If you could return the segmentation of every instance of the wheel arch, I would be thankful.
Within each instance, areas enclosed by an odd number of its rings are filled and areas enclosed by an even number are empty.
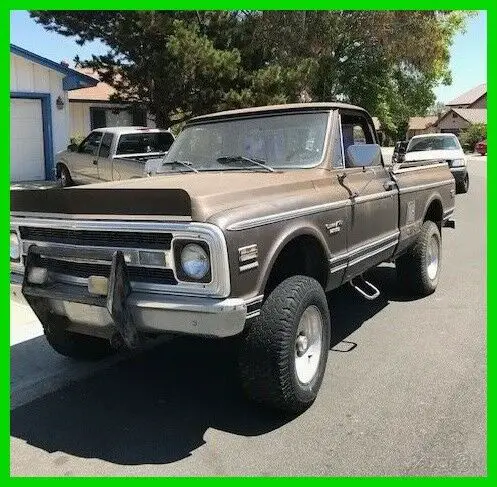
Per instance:
[[[270,251],[271,256],[265,268],[259,287],[262,293],[266,296],[279,282],[292,275],[302,274],[315,278],[326,290],[329,274],[329,254],[325,239],[317,229],[309,225],[291,229],[278,239]],[[296,255],[297,259],[291,259]],[[291,266],[286,269],[286,265]]]
[[[438,227],[441,232],[443,220],[443,206],[441,197],[438,193],[434,193],[428,200],[425,206],[424,214],[423,219],[423,223],[426,221],[433,221]]]

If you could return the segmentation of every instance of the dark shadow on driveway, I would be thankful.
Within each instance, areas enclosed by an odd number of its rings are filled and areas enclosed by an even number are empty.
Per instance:
[[[207,341],[185,338],[178,338],[101,371],[92,377],[78,382],[19,407],[11,412],[11,435],[48,452],[60,451],[81,458],[97,458],[113,463],[126,465],[170,463],[187,457],[196,449],[205,443],[203,437],[209,427],[244,436],[259,435],[277,429],[291,419],[248,402],[242,396],[237,383],[234,350],[229,341]]]

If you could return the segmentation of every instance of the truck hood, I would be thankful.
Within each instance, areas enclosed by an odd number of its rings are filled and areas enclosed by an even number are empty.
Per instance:
[[[405,162],[410,162],[426,160],[452,160],[457,159],[464,158],[464,154],[462,150],[458,149],[452,149],[448,150],[439,150],[417,151],[407,152],[405,155]]]
[[[270,205],[280,207],[282,200],[300,201],[310,195],[316,197],[316,186],[320,186],[318,181],[330,178],[329,171],[321,169],[306,169],[271,173],[254,170],[244,171],[224,171],[193,173],[179,172],[152,177],[94,184],[72,188],[48,190],[25,190],[11,191],[11,211],[29,212],[64,213],[87,215],[94,214],[104,215],[109,214],[182,217],[191,216],[193,220],[201,222],[209,220],[212,216],[230,209],[256,205],[261,212]]]

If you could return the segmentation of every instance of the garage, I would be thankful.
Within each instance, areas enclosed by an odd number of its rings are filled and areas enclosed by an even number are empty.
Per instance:
[[[69,143],[70,116],[68,102],[68,91],[97,85],[97,80],[72,69],[65,63],[58,63],[11,44],[10,50],[10,182],[19,182],[40,181],[54,179],[55,174],[54,167],[55,154],[65,149]]]
[[[11,98],[10,105],[10,167],[11,181],[15,182],[24,181],[33,181],[44,180],[46,176],[44,164],[44,142],[42,108],[42,103],[41,99],[21,99]]]

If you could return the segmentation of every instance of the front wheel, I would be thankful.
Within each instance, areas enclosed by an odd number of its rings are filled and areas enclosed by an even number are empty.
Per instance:
[[[115,353],[108,340],[101,338],[68,331],[58,326],[48,326],[44,328],[45,336],[48,342],[53,349],[60,354],[80,361],[95,361]]]
[[[73,185],[73,182],[69,171],[66,166],[62,165],[61,165],[59,170],[58,179],[61,187],[65,188]]]
[[[404,255],[397,259],[396,264],[397,274],[401,284],[412,294],[418,296],[425,296],[434,292],[438,284],[439,276],[441,265],[441,237],[440,232],[436,224],[431,221],[425,221],[422,226],[416,241],[408,250]]]
[[[239,357],[239,366],[242,384],[245,393],[250,399],[290,413],[298,413],[309,407],[316,398],[324,375],[328,354],[330,339],[330,315],[324,290],[315,279],[305,276],[294,276],[285,280],[274,289],[262,306],[260,315],[244,335]]]

